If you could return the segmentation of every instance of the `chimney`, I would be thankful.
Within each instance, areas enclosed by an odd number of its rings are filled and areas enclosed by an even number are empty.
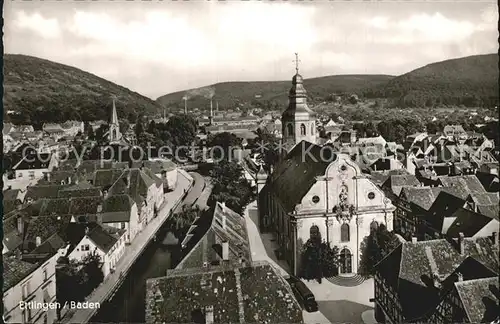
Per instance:
[[[42,237],[38,236],[36,238],[36,245],[38,248],[41,244],[41,238]]]
[[[465,252],[465,247],[464,236],[463,232],[460,232],[459,235],[458,242],[459,248],[459,252],[462,256]]]
[[[216,100],[216,112],[220,111],[219,110],[218,100],[217,102]]]
[[[68,178],[68,184],[71,184],[72,183],[72,179],[70,175]]]
[[[494,246],[497,247],[499,246],[499,233],[497,232],[493,232],[492,234]]]
[[[210,102],[210,117],[213,117],[213,101],[211,97]]]
[[[463,275],[459,272],[457,272],[457,280],[458,282],[462,282],[463,280]]]
[[[418,241],[417,238],[418,237],[412,237],[411,240],[412,243],[416,243]]]
[[[214,322],[214,310],[212,305],[205,307],[205,323],[208,324],[213,324]]]
[[[188,98],[184,97],[184,113],[187,114],[187,99]]]
[[[17,229],[19,233],[23,236],[24,236],[24,221],[22,217],[18,217],[20,218],[17,218]]]
[[[51,176],[50,177],[50,172],[46,172],[48,173],[45,173],[46,177],[46,179],[49,183],[50,182]]]
[[[224,261],[230,260],[229,259],[229,243],[227,241],[223,241],[222,244],[222,257]]]
[[[127,188],[130,188],[131,176],[130,172],[128,172],[127,177]]]
[[[89,227],[85,227],[85,235],[87,236],[89,233]]]

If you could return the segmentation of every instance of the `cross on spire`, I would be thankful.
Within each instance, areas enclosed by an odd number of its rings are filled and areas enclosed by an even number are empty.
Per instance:
[[[298,53],[295,53],[295,57],[296,57],[294,61],[293,61],[295,64],[296,73],[298,74],[299,68],[299,62],[301,62],[298,57]]]

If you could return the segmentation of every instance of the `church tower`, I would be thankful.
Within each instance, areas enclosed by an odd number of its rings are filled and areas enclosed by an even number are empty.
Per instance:
[[[303,85],[303,79],[299,72],[298,64],[299,62],[297,52],[296,55],[296,73],[293,77],[292,82],[292,87],[289,92],[289,104],[287,109],[283,112],[281,121],[282,123],[283,142],[294,145],[304,140],[308,142],[316,144],[317,134],[315,122],[315,118],[316,114],[307,106],[307,93]]]
[[[108,138],[110,143],[116,142],[121,140],[122,139],[122,135],[120,132],[119,122],[118,120],[116,108],[115,103],[115,99],[113,96],[113,101],[112,108],[109,125]]]

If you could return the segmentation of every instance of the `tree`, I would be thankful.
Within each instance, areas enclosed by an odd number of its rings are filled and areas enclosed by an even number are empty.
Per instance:
[[[143,115],[139,115],[136,121],[135,128],[135,133],[137,138],[138,138],[142,135],[141,134],[145,132],[144,122],[144,118]]]
[[[278,138],[273,134],[271,134],[261,128],[259,128],[254,132],[257,136],[254,141],[256,145],[253,150],[253,153],[257,153],[261,154],[261,161],[263,164],[263,168],[268,172],[275,166],[278,161],[280,156],[280,152],[278,152]]]
[[[119,128],[121,133],[124,134],[129,130],[130,126],[130,124],[128,120],[126,119],[120,119],[119,122]]]
[[[200,215],[201,211],[198,205],[193,206],[195,207],[189,207],[184,204],[180,212],[173,214],[168,223],[168,228],[175,236],[180,242],[185,237],[190,227],[198,216]]]
[[[308,280],[315,279],[321,281],[321,278],[330,277],[337,275],[339,262],[339,257],[338,248],[336,247],[331,248],[325,241],[321,241],[321,237],[311,238],[303,245],[303,252],[301,262],[302,266],[301,277]]]
[[[92,291],[102,283],[104,276],[102,269],[101,270],[102,265],[101,258],[96,252],[92,252],[83,257],[81,264],[82,264],[82,270],[87,280],[88,293],[92,292]]]
[[[103,144],[107,142],[106,133],[107,133],[109,129],[109,125],[105,124],[103,124],[96,130],[94,138],[99,144]]]
[[[358,274],[367,277],[374,275],[374,266],[401,244],[399,240],[393,232],[389,232],[384,224],[382,224],[377,227],[371,229],[371,233],[363,239],[360,249],[361,251],[360,263],[358,267]]]
[[[240,147],[241,139],[235,135],[231,133],[227,132],[224,132],[213,135],[215,136],[209,136],[208,142],[208,146],[212,148],[221,148],[222,152],[218,149],[213,151],[218,155],[213,157],[218,159],[223,158],[227,159],[231,157],[233,149]]]

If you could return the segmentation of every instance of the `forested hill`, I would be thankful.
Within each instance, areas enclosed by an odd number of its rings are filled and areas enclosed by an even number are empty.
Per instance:
[[[482,105],[491,106],[498,105],[498,54],[489,54],[487,55],[480,55],[448,60],[427,65],[390,80],[386,84],[378,85],[367,89],[363,92],[366,97],[379,98],[393,98],[400,107],[412,107],[440,105],[440,104],[473,107]]]
[[[184,105],[183,97],[187,96],[187,104],[189,108],[206,108],[210,106],[209,99],[212,95],[218,102],[221,110],[232,109],[238,105],[245,106],[261,106],[265,108],[280,109],[281,111],[288,101],[288,92],[291,87],[291,81],[292,75],[289,80],[283,81],[239,82],[230,82],[218,83],[210,86],[167,94],[158,98],[156,101],[168,107],[182,108]],[[349,94],[353,93],[357,93],[366,88],[385,83],[394,77],[387,75],[337,75],[306,79],[304,81],[304,85],[308,93],[310,99],[318,102],[329,100],[332,94],[345,93]]]
[[[20,123],[39,124],[46,122],[58,122],[70,119],[92,120],[101,119],[107,120],[112,102],[111,96],[115,94],[117,111],[120,118],[129,118],[135,121],[135,115],[142,112],[155,114],[163,110],[158,103],[133,91],[92,74],[73,67],[34,57],[22,55],[4,54],[4,119],[10,119],[14,122]],[[6,116],[7,111],[14,111],[20,114]]]

